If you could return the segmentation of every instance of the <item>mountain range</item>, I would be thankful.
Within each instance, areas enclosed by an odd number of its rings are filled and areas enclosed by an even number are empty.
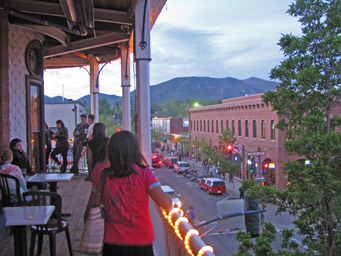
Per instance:
[[[195,101],[204,100],[204,101],[211,100],[219,100],[261,93],[271,90],[274,90],[278,83],[253,77],[247,79],[241,80],[229,77],[223,78],[197,77],[179,77],[150,87],[151,102],[162,103],[172,100],[177,100],[181,101],[190,100],[197,100]],[[121,105],[121,97],[116,95],[111,95],[100,93],[99,95],[99,99],[105,98],[111,106],[118,100]],[[65,98],[64,99],[60,96],[52,97],[45,96],[45,103],[56,103],[69,102],[70,100]],[[77,99],[76,102],[81,102],[88,106],[90,106],[91,99],[89,94]],[[131,99],[135,99],[135,91],[131,91]]]

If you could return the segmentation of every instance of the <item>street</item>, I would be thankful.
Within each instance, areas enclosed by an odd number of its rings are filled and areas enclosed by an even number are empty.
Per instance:
[[[201,221],[206,221],[217,217],[217,202],[229,196],[228,194],[220,195],[209,195],[204,191],[201,190],[197,182],[191,182],[190,179],[186,178],[170,169],[163,167],[154,169],[155,174],[162,185],[170,185],[180,196],[181,203],[182,201],[184,211],[188,210],[189,206],[193,206],[197,218]],[[208,244],[214,248],[215,255],[220,256],[231,256],[237,252],[238,246],[238,242],[235,238],[235,231],[220,233],[215,222],[199,229],[201,235],[206,234],[201,238]],[[264,215],[265,221],[272,222],[278,230],[284,228],[282,227],[293,228],[293,223],[291,225],[292,217],[286,214],[279,216],[274,216],[275,212],[275,207],[267,207],[267,211]],[[272,245],[276,248],[280,249],[280,242],[277,242]]]

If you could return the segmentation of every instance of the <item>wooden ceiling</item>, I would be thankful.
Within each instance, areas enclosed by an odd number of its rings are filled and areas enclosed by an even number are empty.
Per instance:
[[[134,26],[134,18],[135,10],[138,0],[6,0],[0,7],[5,9],[9,16],[9,22],[14,25],[35,31],[45,35],[44,48],[44,68],[56,68],[89,65],[90,58],[94,56],[101,63],[103,63],[120,58],[120,43],[129,41],[133,32]],[[167,0],[150,0],[150,15],[151,27],[153,26]]]

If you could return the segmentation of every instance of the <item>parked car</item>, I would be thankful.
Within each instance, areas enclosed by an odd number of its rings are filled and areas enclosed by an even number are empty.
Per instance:
[[[162,162],[163,156],[161,155],[152,155],[152,167],[156,168],[160,168],[162,164],[163,160]]]
[[[180,209],[182,205],[182,204],[179,198],[181,196],[175,192],[174,189],[167,185],[163,185],[162,187],[161,185],[162,190],[170,196],[172,200],[172,204],[173,206],[177,205]]]
[[[190,168],[190,166],[188,162],[184,161],[177,161],[174,165],[174,171],[178,173],[182,173],[187,172]]]
[[[220,179],[216,178],[204,178],[206,179],[202,179],[199,183],[200,189],[206,190],[208,194],[221,194],[226,193],[226,186],[224,181]]]
[[[173,168],[175,163],[179,160],[178,159],[177,157],[167,157],[164,161],[164,165],[169,168]]]

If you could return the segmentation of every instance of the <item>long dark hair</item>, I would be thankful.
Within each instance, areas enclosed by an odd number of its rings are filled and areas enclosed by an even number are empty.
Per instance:
[[[132,132],[123,130],[118,132],[114,133],[111,137],[108,144],[108,159],[110,163],[110,177],[126,177],[134,173],[135,173],[134,164],[144,168],[148,167],[147,162],[141,153],[139,147],[138,139]]]
[[[106,129],[106,127],[104,123],[98,122],[100,123],[95,123],[93,130],[93,139],[101,138],[102,137],[106,137],[105,133]]]
[[[14,139],[10,142],[10,148],[13,152],[15,146],[16,146],[17,143],[22,142],[20,139],[16,138]]]

